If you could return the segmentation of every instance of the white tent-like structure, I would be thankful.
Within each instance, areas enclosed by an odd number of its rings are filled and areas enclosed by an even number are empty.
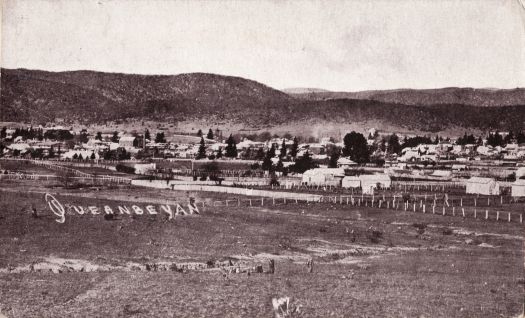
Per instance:
[[[307,171],[303,173],[302,179],[302,183],[308,185],[333,186],[340,186],[341,180],[344,176],[344,169],[340,168],[315,168]]]
[[[492,178],[476,177],[472,177],[466,181],[466,193],[469,194],[495,195],[500,195],[500,187],[499,183]]]
[[[525,179],[517,179],[511,186],[511,195],[514,197],[525,197]]]

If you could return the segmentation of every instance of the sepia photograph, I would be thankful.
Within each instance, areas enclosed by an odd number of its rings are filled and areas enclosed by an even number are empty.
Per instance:
[[[516,318],[525,318],[525,0],[0,0],[0,318],[53,317],[261,317]]]

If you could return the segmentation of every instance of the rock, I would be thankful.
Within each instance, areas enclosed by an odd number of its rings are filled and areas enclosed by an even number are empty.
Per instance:
[[[465,242],[465,243],[469,245],[473,244],[473,240],[469,238],[470,239],[466,239]]]

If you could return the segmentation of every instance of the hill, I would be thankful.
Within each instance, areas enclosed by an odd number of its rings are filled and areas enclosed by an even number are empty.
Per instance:
[[[438,103],[424,107],[390,102],[383,102],[367,99],[331,99],[323,100],[298,98],[253,81],[237,77],[200,73],[183,74],[170,76],[119,74],[88,71],[55,72],[1,69],[1,121],[14,121],[44,123],[60,118],[68,122],[77,122],[85,125],[120,119],[151,120],[170,123],[200,121],[218,124],[227,122],[249,127],[264,127],[269,128],[285,124],[303,125],[314,120],[344,125],[371,122],[407,129],[432,132],[443,131],[451,127],[460,127],[476,129],[522,129],[525,122],[525,107],[518,105],[509,105],[496,108],[489,107],[479,111],[478,105],[474,106],[455,103]]]
[[[424,89],[420,90],[412,89],[384,90],[378,90],[355,92],[301,91],[297,89],[293,91],[285,91],[295,97],[311,100],[322,100],[348,98],[349,99],[362,99],[373,100],[383,102],[410,105],[419,105],[458,104],[485,107],[490,107],[520,105],[525,105],[525,88],[507,89],[487,89],[459,88],[451,87],[453,88],[429,89]]]

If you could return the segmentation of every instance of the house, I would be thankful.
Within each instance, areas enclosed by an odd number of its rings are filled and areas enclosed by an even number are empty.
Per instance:
[[[462,171],[467,170],[467,166],[463,164],[453,164],[451,168],[454,171]]]
[[[342,157],[337,160],[337,167],[340,168],[349,168],[357,165],[357,163],[353,161],[348,158],[344,157]]]
[[[525,167],[520,167],[520,169],[519,167],[515,173],[516,180],[517,179],[519,179],[525,176]]]
[[[514,197],[525,197],[525,179],[517,179],[511,186],[511,195]]]
[[[492,178],[476,177],[472,177],[466,181],[466,193],[469,194],[495,195],[500,195],[500,187],[499,183]]]
[[[135,172],[135,174],[147,174],[151,172],[156,170],[156,164],[154,163],[149,163],[147,164],[134,164]]]
[[[448,170],[434,170],[431,175],[431,176],[435,177],[448,178],[452,177],[452,172]]]
[[[126,149],[135,147],[136,143],[136,137],[132,136],[122,136],[119,140],[119,147],[121,147],[126,148]]]
[[[346,176],[342,179],[342,184],[340,185],[344,188],[360,188],[361,186],[361,182],[358,176]]]
[[[341,181],[344,177],[344,169],[338,168],[316,168],[308,170],[303,174],[302,179],[302,183],[308,185],[337,186],[341,186]]]
[[[379,188],[387,188],[391,187],[392,183],[390,176],[389,176],[385,174],[374,174],[372,175],[361,175],[360,174],[359,179],[361,183],[361,187],[363,191],[363,193],[367,194],[371,193],[373,194],[374,189]]]

